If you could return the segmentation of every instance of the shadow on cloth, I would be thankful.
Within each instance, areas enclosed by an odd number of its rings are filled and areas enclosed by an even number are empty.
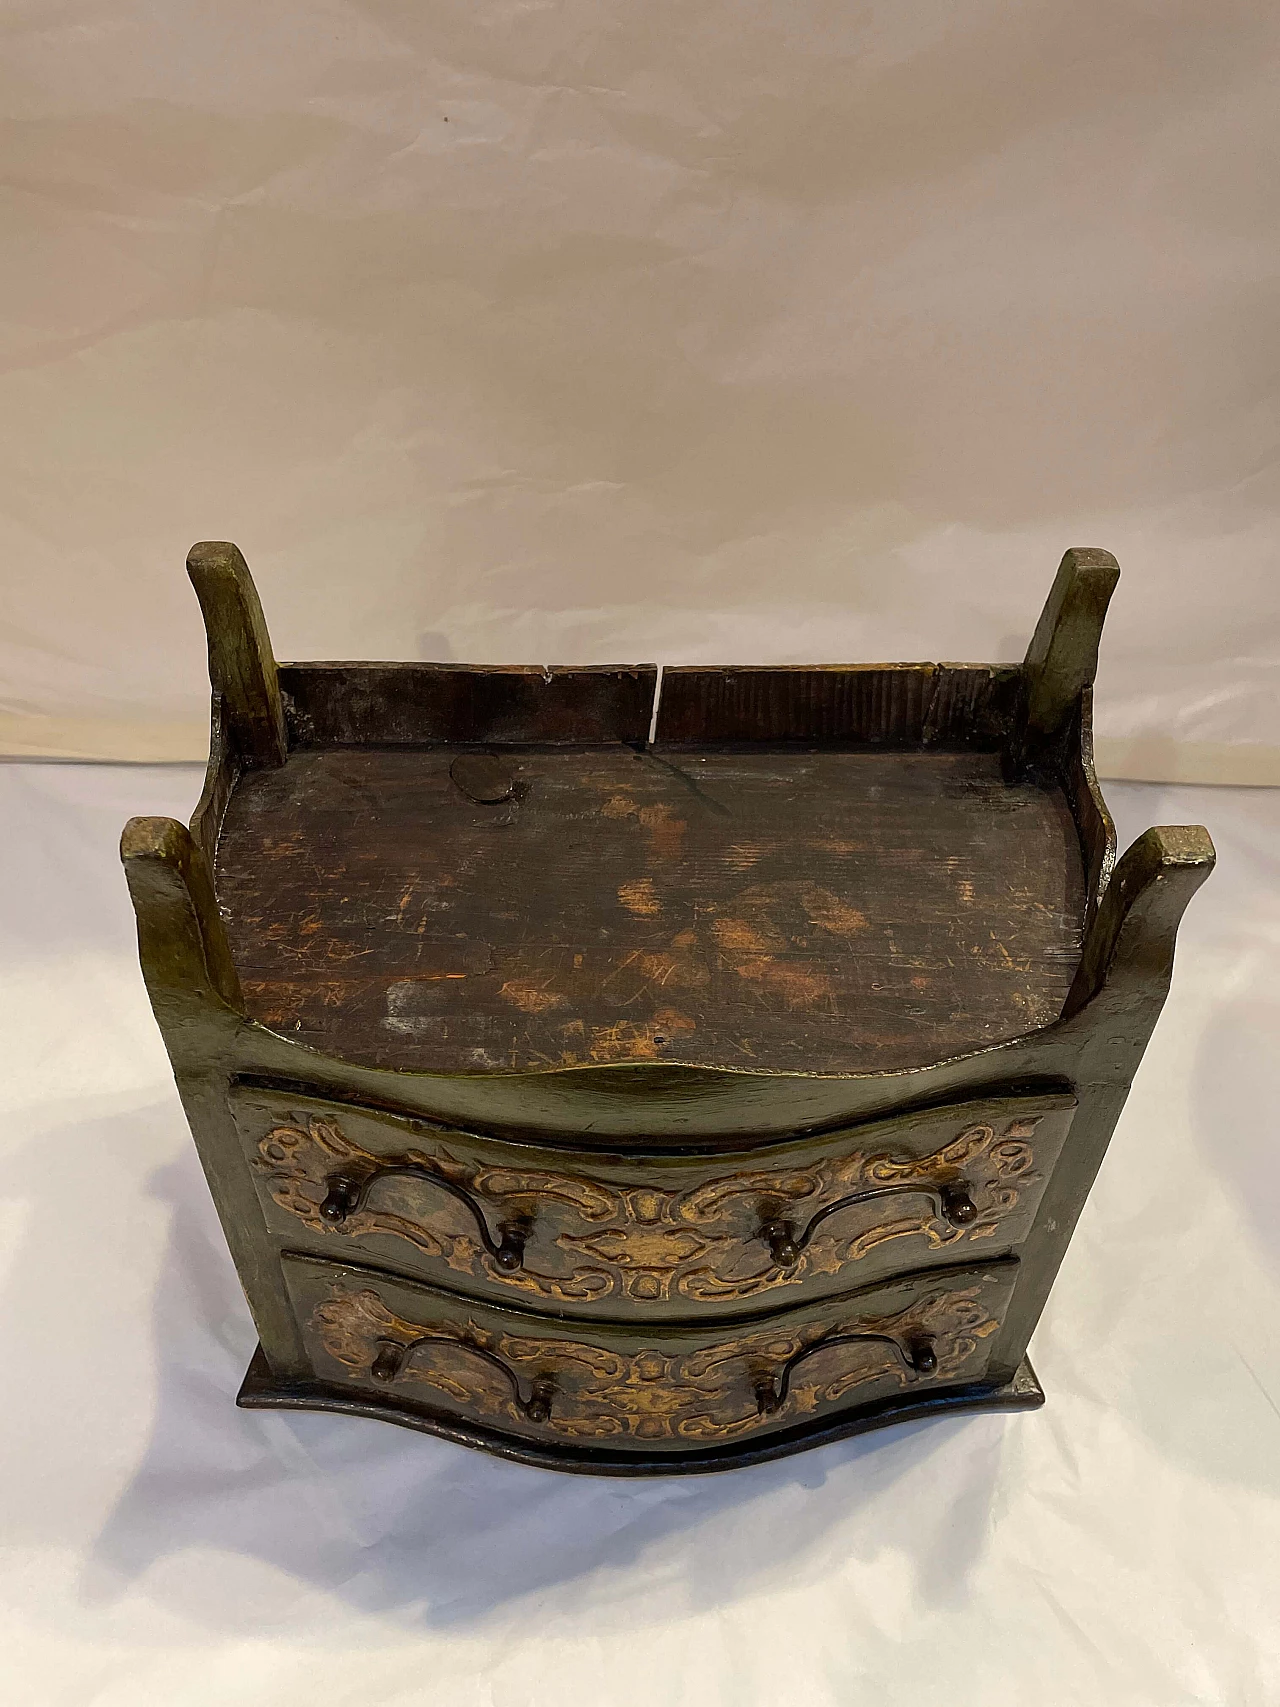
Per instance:
[[[1274,1057],[1280,1030],[1280,1005],[1260,986],[1218,1006],[1204,1035],[1197,1065],[1194,1112],[1204,1154],[1231,1191],[1269,1266],[1280,1273],[1280,1222],[1275,1209],[1280,1200],[1280,1153],[1274,1113]],[[1248,985],[1248,967],[1242,968],[1242,977]]]
[[[228,1333],[239,1292],[194,1154],[156,1171],[152,1190],[172,1208],[172,1236],[155,1296],[157,1411],[146,1452],[94,1545],[81,1592],[87,1603],[110,1602],[145,1575],[152,1599],[180,1598],[184,1615],[250,1633],[279,1623],[306,1583],[367,1612],[437,1627],[470,1625],[527,1598],[530,1619],[546,1619],[548,1590],[574,1585],[565,1610],[629,1623],[733,1602],[764,1586],[800,1588],[854,1554],[872,1563],[886,1553],[903,1554],[919,1595],[936,1603],[964,1602],[969,1574],[982,1552],[1007,1420],[992,1416],[908,1424],[757,1468],[704,1476],[635,1480],[575,1476],[514,1465],[440,1440],[357,1418],[237,1411],[233,1398],[253,1346],[252,1329]],[[270,1569],[221,1573],[213,1591],[206,1565],[195,1597],[172,1557],[201,1548],[249,1557]]]

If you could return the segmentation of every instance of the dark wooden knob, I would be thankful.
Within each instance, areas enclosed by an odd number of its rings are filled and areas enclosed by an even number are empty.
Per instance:
[[[772,1375],[765,1374],[758,1377],[755,1382],[754,1392],[758,1410],[761,1415],[768,1416],[778,1410],[781,1400],[777,1383]]]
[[[931,1340],[921,1337],[910,1342],[906,1348],[910,1365],[918,1374],[929,1375],[937,1371],[937,1356]]]
[[[333,1176],[329,1179],[327,1195],[319,1207],[320,1217],[332,1224],[340,1224],[357,1207],[359,1194],[358,1187],[355,1182],[345,1176]]]
[[[521,1223],[512,1223],[502,1228],[500,1241],[494,1253],[494,1262],[504,1271],[511,1272],[521,1268],[530,1227]]]
[[[546,1422],[550,1418],[554,1393],[554,1383],[548,1378],[543,1378],[534,1382],[529,1400],[525,1408],[525,1413],[529,1420],[539,1423]]]
[[[941,1206],[944,1217],[955,1226],[964,1226],[973,1222],[977,1216],[977,1207],[967,1187],[962,1180],[946,1185],[941,1192]]]
[[[394,1380],[401,1369],[404,1359],[404,1349],[397,1344],[386,1342],[379,1346],[371,1367],[371,1375],[376,1381],[389,1383]]]
[[[767,1245],[774,1262],[782,1267],[791,1267],[798,1261],[800,1253],[792,1228],[787,1222],[774,1220],[764,1223],[760,1229],[759,1236]]]

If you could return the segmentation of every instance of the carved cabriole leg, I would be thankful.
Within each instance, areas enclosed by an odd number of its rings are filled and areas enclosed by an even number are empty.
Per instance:
[[[1009,1379],[1022,1359],[1097,1173],[1171,983],[1177,929],[1189,902],[1214,867],[1216,852],[1203,826],[1153,828],[1143,833],[1118,862],[1087,935],[1077,976],[1054,1032],[1079,1052],[1075,1073],[1080,1109],[1061,1159],[1042,1199],[1023,1270],[991,1368],[996,1379]]]
[[[268,1361],[275,1375],[288,1376],[304,1369],[298,1330],[283,1298],[277,1262],[270,1249],[252,1180],[244,1166],[226,1097],[245,1020],[239,984],[205,858],[184,825],[167,818],[134,818],[127,823],[121,842],[121,855],[137,919],[140,961],[152,1005],[216,1207]]]
[[[287,755],[287,739],[274,656],[258,596],[245,559],[236,545],[226,542],[201,542],[192,547],[187,558],[187,570],[201,606],[208,643],[210,680],[215,695],[220,695],[227,730],[243,762],[249,767],[278,767]]]
[[[1105,550],[1075,547],[1065,553],[1023,662],[1018,706],[1008,754],[1010,780],[1020,779],[1042,756],[1051,754],[1064,738],[1083,690],[1092,687],[1097,669],[1099,643],[1108,605],[1120,573],[1115,557]]]

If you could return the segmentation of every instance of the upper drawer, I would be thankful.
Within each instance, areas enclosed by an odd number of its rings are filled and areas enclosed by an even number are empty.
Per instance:
[[[465,1291],[571,1314],[653,1319],[757,1310],[847,1290],[903,1269],[997,1256],[1025,1238],[1076,1107],[1071,1096],[1010,1097],[968,1102],[728,1154],[631,1158],[535,1147],[271,1090],[243,1087],[231,1093],[235,1119],[252,1164],[268,1224],[281,1241],[353,1260],[373,1261]]]
[[[569,1322],[485,1304],[371,1270],[288,1254],[283,1261],[285,1279],[315,1377],[375,1412],[418,1420],[464,1439],[507,1437],[572,1454],[587,1447],[603,1463],[652,1454],[682,1454],[747,1445],[795,1430],[835,1426],[870,1405],[925,1398],[934,1392],[984,1381],[1019,1269],[1016,1260],[926,1272],[748,1322],[688,1326]]]

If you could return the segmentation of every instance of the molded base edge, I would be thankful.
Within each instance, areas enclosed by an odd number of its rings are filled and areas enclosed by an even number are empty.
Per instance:
[[[236,1403],[245,1408],[329,1411],[398,1424],[533,1466],[580,1474],[633,1476],[706,1473],[746,1467],[889,1425],[961,1412],[1034,1410],[1044,1403],[1044,1395],[1028,1359],[1024,1357],[1012,1380],[999,1386],[975,1384],[876,1402],[835,1419],[774,1434],[757,1443],[693,1450],[683,1453],[608,1450],[534,1442],[472,1424],[418,1405],[374,1398],[311,1379],[278,1381],[271,1373],[259,1345],[242,1384]]]

